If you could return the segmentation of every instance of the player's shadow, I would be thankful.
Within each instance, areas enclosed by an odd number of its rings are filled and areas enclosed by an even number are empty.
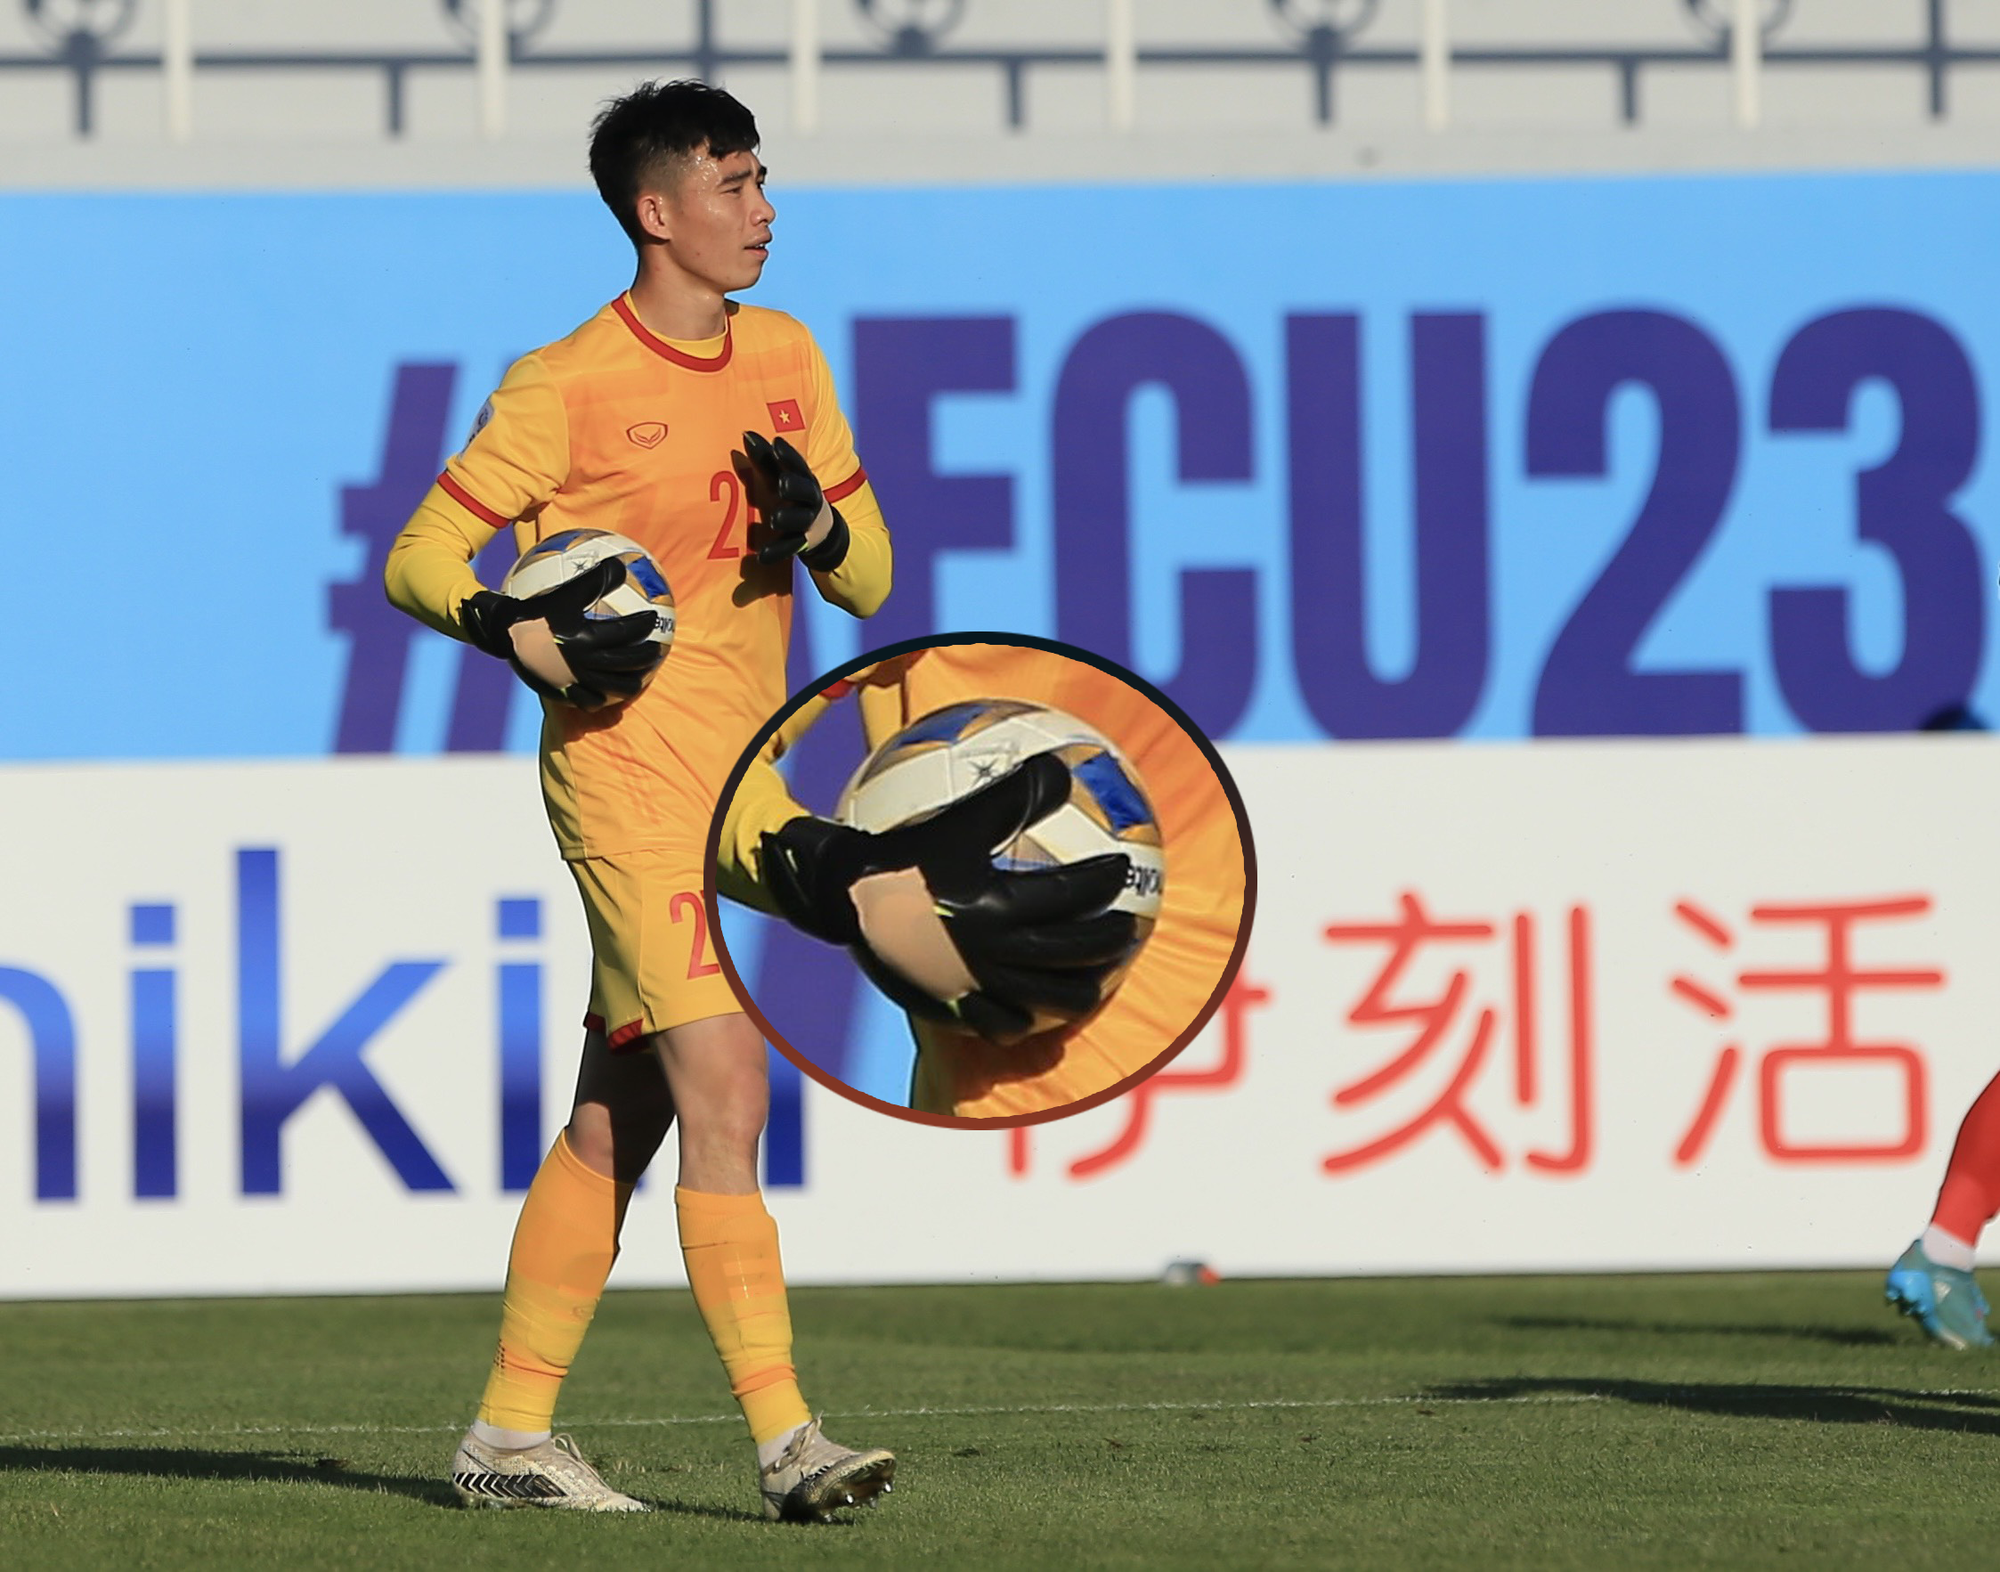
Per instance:
[[[1799,1324],[1690,1323],[1604,1318],[1537,1316],[1494,1317],[1494,1324],[1518,1330],[1541,1331],[1598,1331],[1624,1333],[1640,1332],[1651,1336],[1708,1336],[1774,1338],[1813,1341],[1847,1347],[1889,1346],[1910,1341],[1890,1330]]]
[[[372,1473],[351,1468],[343,1460],[255,1451],[245,1452],[153,1447],[4,1446],[0,1448],[0,1473],[59,1471],[144,1478],[317,1484],[404,1496],[433,1505],[457,1506],[450,1484],[438,1479]]]
[[[761,1513],[743,1509],[657,1496],[646,1496],[646,1500],[654,1512],[704,1518],[725,1522],[758,1523],[765,1521]]]
[[[1861,1386],[1798,1386],[1754,1383],[1666,1382],[1607,1377],[1503,1378],[1446,1384],[1428,1389],[1424,1395],[1435,1400],[1515,1402],[1544,1398],[1597,1399],[1725,1417],[1802,1421],[1826,1424],[1887,1424],[1919,1429],[2000,1436],[2000,1398],[1977,1393],[1929,1391]]]
[[[450,1485],[442,1479],[373,1473],[352,1468],[340,1459],[256,1451],[242,1452],[153,1447],[0,1446],[0,1473],[64,1472],[146,1478],[294,1484],[310,1483],[403,1496],[431,1506],[460,1510],[460,1504]],[[650,1503],[659,1512],[739,1522],[762,1522],[761,1514],[703,1503],[651,1498]]]

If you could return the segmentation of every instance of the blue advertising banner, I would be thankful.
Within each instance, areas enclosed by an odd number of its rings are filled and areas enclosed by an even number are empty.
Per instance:
[[[2000,345],[2000,301],[1975,262],[2000,248],[2000,175],[1944,174],[1169,187],[786,191],[778,170],[774,262],[753,298],[806,319],[827,349],[899,544],[898,590],[865,634],[872,644],[943,628],[1024,629],[1095,648],[1158,681],[1216,737],[1240,740],[1906,730],[2000,707],[1988,609],[1996,536],[1987,381]],[[385,546],[512,356],[568,331],[627,281],[626,243],[590,194],[0,197],[0,436],[16,555],[0,589],[0,645],[15,670],[0,757],[74,759],[465,752],[532,745],[533,706],[499,668],[399,619],[377,586]],[[795,665],[801,677],[856,653],[857,628],[811,607]]]

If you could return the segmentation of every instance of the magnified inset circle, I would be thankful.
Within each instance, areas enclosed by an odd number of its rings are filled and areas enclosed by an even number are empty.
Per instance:
[[[1254,904],[1255,854],[1238,792],[1213,747],[1171,700],[1133,673],[1076,647],[1013,633],[964,633],[888,646],[826,674],[793,697],[752,742],[724,790],[710,837],[711,930],[730,984],[771,1041],[808,1075],[862,1104],[925,1123],[980,1128],[1039,1122],[1094,1106],[1129,1089],[1170,1061],[1212,1016],[1242,960]]]

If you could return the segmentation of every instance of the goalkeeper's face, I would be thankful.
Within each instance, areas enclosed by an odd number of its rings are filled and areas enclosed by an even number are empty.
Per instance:
[[[683,273],[723,294],[748,288],[758,281],[768,256],[775,210],[763,193],[766,169],[754,151],[741,151],[716,159],[705,148],[679,165],[678,177],[665,189],[641,193],[641,216],[648,229],[665,241],[668,254]]]

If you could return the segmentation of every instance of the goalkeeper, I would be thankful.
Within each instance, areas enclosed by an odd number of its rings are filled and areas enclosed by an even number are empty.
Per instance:
[[[796,559],[821,597],[857,616],[871,615],[890,590],[890,542],[817,344],[795,319],[728,298],[758,281],[773,237],[754,120],[734,98],[698,82],[651,84],[610,105],[594,124],[589,161],[598,188],[638,253],[634,284],[572,334],[517,361],[395,544],[385,574],[391,600],[429,625],[508,661],[546,701],[540,775],[553,829],[584,900],[593,946],[592,997],[573,1110],[525,1198],[508,1265],[499,1343],[482,1404],[452,1463],[452,1485],[467,1504],[636,1512],[644,1504],[610,1487],[551,1425],[558,1393],[603,1291],[631,1192],[674,1122],[680,1123],[676,1215],[691,1288],[754,1440],[766,1515],[811,1520],[889,1489],[894,1457],[824,1438],[799,1393],[776,1230],[758,1192],[756,1156],[768,1104],[764,1045],[710,956],[702,913],[703,849],[719,787],[743,746],[781,700]],[[675,589],[679,625],[670,668],[651,686],[653,614],[593,622],[584,610],[618,571],[615,563],[526,602],[483,590],[468,563],[501,530],[522,547],[578,526],[628,534],[647,549]]]
[[[757,1152],[768,1109],[765,1046],[712,956],[704,922],[703,859],[720,788],[744,747],[781,703],[796,559],[821,598],[859,617],[874,613],[890,589],[890,542],[819,349],[798,321],[727,298],[758,281],[773,235],[754,120],[736,99],[696,81],[647,85],[609,106],[594,125],[589,162],[599,190],[638,252],[634,285],[571,335],[518,361],[394,545],[385,574],[391,600],[431,626],[508,661],[545,702],[540,775],[551,824],[583,898],[593,949],[592,997],[572,1114],[529,1189],[509,1256],[498,1349],[477,1416],[452,1460],[452,1485],[466,1504],[639,1512],[645,1504],[612,1488],[552,1426],[558,1395],[609,1276],[631,1192],[673,1124],[680,1126],[676,1216],[691,1289],[754,1441],[767,1516],[811,1521],[889,1490],[896,1459],[825,1438],[800,1394],[776,1230],[758,1192]],[[671,661],[654,682],[653,614],[593,621],[586,609],[620,569],[611,564],[527,601],[482,589],[469,562],[502,529],[522,548],[573,527],[614,530],[644,545],[675,590],[678,626]]]

